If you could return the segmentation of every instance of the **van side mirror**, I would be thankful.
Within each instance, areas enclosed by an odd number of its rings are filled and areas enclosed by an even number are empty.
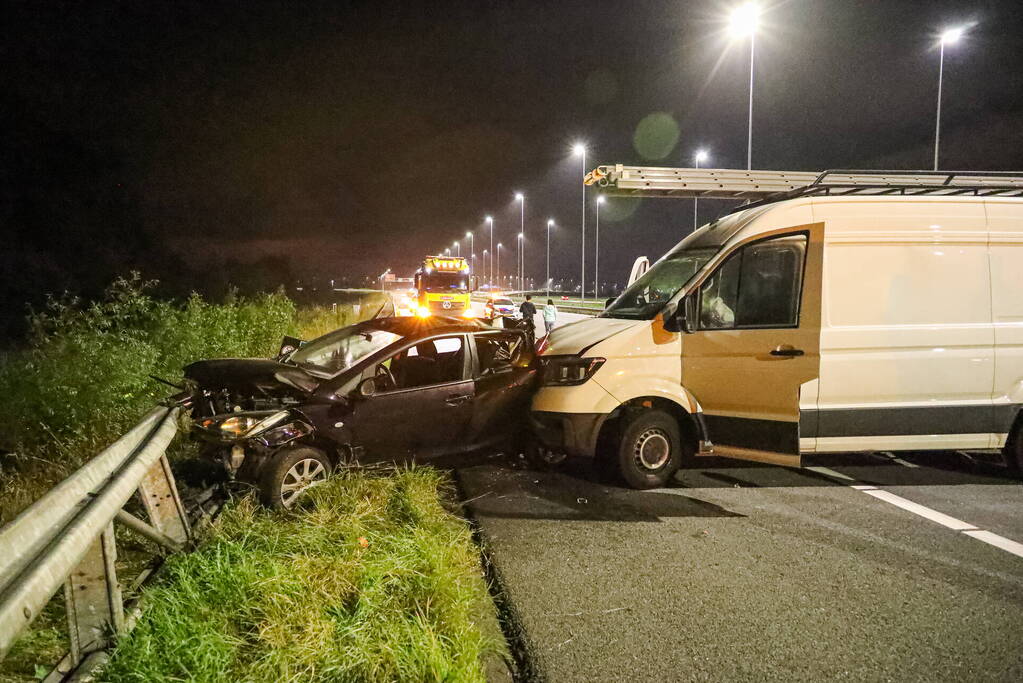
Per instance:
[[[696,318],[695,305],[695,297],[691,296],[686,296],[673,306],[669,306],[665,308],[662,314],[663,318],[663,330],[674,333],[680,332],[691,333],[695,331],[694,323]]]

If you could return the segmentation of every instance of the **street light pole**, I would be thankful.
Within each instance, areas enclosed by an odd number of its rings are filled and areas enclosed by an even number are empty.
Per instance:
[[[524,291],[521,273],[522,273],[522,265],[524,246],[523,232],[518,233],[517,252],[517,265],[516,278],[518,281],[519,286],[518,288],[520,292]]]
[[[456,240],[453,244],[453,246],[456,250],[456,256],[460,256],[460,241]]]
[[[940,41],[939,66],[939,74],[937,96],[937,104],[935,136],[933,170],[937,171],[939,166],[939,153],[940,131],[943,76],[943,65],[945,44],[953,45],[961,38],[963,32],[963,28],[953,28],[945,31],[942,35]]]
[[[706,160],[708,157],[708,153],[703,149],[697,151],[694,157],[695,163],[695,168],[699,169],[701,162]],[[695,231],[698,226],[698,197],[694,197],[694,222],[693,226]]]
[[[586,204],[586,186],[584,182],[582,189],[582,209],[581,232],[582,237],[581,262],[580,299],[585,300],[585,226]],[[586,173],[586,147],[581,143],[577,143],[574,147],[574,152],[582,158],[582,170],[584,177]]]
[[[594,292],[595,298],[599,300],[600,296],[599,287],[599,215],[600,205],[604,203],[605,199],[604,195],[597,196],[595,212],[596,212],[595,231],[595,256],[594,271],[595,283]]]
[[[502,245],[501,243],[497,243],[497,264],[496,273],[498,282],[500,283],[500,257]]]
[[[491,266],[489,276],[489,283],[490,289],[493,289],[493,261],[494,247],[493,236],[494,238],[493,220],[492,216],[487,215],[485,219],[490,228],[490,242]]]
[[[545,279],[547,296],[550,297],[550,230],[554,223],[554,219],[548,219],[547,224],[547,233],[546,256],[546,281]]]
[[[520,232],[524,238],[524,194],[520,192],[515,194],[515,198],[520,204]],[[520,290],[524,290],[525,271],[524,246],[524,241],[521,247],[522,252],[519,272]]]
[[[755,37],[760,11],[760,7],[754,2],[749,2],[733,10],[730,21],[730,30],[733,36],[739,37],[750,36],[750,67],[749,90],[748,125],[747,170],[752,170],[752,124],[753,102],[754,74]]]

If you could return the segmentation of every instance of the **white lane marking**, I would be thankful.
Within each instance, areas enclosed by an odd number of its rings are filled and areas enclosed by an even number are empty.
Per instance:
[[[1023,557],[1023,544],[1004,537],[932,509],[871,485],[859,484],[845,484],[849,487],[929,520],[1020,557]],[[838,480],[842,483],[856,481],[854,478],[826,467],[813,466],[805,468]]]
[[[1023,557],[1023,544],[1017,542],[985,530],[972,530],[970,531],[964,531],[965,534],[974,538],[990,544],[1001,549],[1020,557]]]
[[[884,490],[872,489],[862,491],[867,494],[925,518],[951,529],[958,531],[977,530],[976,526],[957,519]]]
[[[920,466],[916,464],[902,459],[894,455],[894,453],[888,452],[881,453],[888,459],[898,464],[908,468],[919,468]]]

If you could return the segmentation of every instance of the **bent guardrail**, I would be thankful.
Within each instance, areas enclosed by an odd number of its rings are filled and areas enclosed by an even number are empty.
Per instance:
[[[72,667],[79,665],[87,655],[104,649],[124,627],[124,609],[115,568],[116,549],[113,523],[115,519],[143,535],[173,550],[183,549],[192,536],[189,522],[164,452],[177,431],[178,407],[156,407],[135,427],[47,493],[0,530],[0,661],[4,658],[19,634],[29,625],[63,584],[71,646],[70,659]],[[150,523],[121,509],[137,490]]]

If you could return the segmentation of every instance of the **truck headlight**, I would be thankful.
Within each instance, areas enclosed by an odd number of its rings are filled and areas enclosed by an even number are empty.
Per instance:
[[[567,386],[580,385],[588,381],[599,368],[605,363],[606,359],[602,358],[554,357],[548,357],[542,360],[544,365],[543,384],[547,386]]]

